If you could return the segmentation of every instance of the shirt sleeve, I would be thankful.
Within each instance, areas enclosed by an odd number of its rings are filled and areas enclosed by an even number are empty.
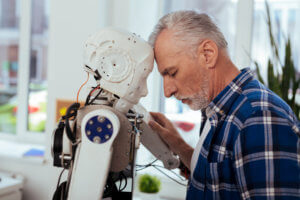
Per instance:
[[[246,120],[242,129],[235,143],[233,152],[235,176],[242,199],[256,199],[260,200],[269,199],[299,199],[300,195],[300,151],[299,128],[297,122],[294,123],[290,120],[270,111],[257,111],[251,115],[251,117]]]

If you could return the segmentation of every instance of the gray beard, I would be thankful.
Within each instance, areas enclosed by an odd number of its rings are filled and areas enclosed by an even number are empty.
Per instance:
[[[191,109],[194,110],[200,110],[205,108],[209,105],[210,101],[208,99],[209,81],[207,77],[202,77],[204,80],[202,85],[201,88],[200,92],[189,98],[192,102],[189,104],[188,104]]]
[[[197,111],[195,110],[200,110],[206,108],[209,104],[210,103],[205,97],[201,96],[197,96],[199,95],[196,96],[192,98],[191,99],[192,102],[189,104],[188,105],[191,109]]]

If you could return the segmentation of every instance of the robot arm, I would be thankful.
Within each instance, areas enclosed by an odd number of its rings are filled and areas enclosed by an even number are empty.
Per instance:
[[[163,162],[165,168],[169,169],[173,169],[178,167],[180,162],[179,162],[178,158],[174,156],[174,155],[167,146],[161,139],[158,134],[151,129],[148,124],[149,120],[152,118],[150,114],[147,111],[141,104],[138,104],[133,107],[134,111],[143,115],[143,122],[141,125],[142,134],[141,135],[141,142],[155,157]]]

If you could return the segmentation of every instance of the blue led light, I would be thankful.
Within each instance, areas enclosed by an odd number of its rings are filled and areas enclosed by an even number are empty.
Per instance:
[[[97,143],[101,144],[107,142],[111,137],[113,133],[113,126],[110,120],[107,118],[103,116],[92,116],[87,122],[85,128],[85,133],[89,140],[95,143]]]

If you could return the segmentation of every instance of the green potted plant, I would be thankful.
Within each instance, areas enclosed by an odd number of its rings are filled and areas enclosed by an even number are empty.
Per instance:
[[[161,185],[161,181],[156,177],[148,174],[144,174],[139,177],[138,186],[141,193],[142,191],[143,199],[146,200],[158,200],[159,198],[158,193],[160,190]]]
[[[282,62],[278,44],[274,36],[272,28],[273,28],[271,18],[270,9],[268,4],[266,1],[267,22],[270,41],[270,45],[272,50],[272,56],[268,60],[267,72],[268,72],[267,78],[267,82],[265,83],[260,73],[260,68],[259,64],[255,61],[254,63],[256,67],[256,71],[258,78],[261,82],[269,87],[269,89],[273,91],[283,99],[292,109],[296,115],[299,120],[300,117],[300,106],[296,99],[297,91],[299,90],[300,78],[297,74],[297,71],[294,65],[294,60],[293,62],[291,43],[289,37],[286,41],[284,48],[284,52],[285,54]]]

